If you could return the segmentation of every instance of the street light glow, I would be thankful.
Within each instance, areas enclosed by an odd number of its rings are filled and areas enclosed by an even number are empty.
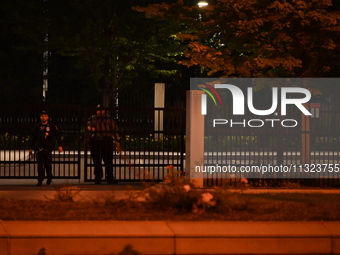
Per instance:
[[[197,5],[201,8],[207,6],[208,6],[208,2],[206,1],[199,1]]]

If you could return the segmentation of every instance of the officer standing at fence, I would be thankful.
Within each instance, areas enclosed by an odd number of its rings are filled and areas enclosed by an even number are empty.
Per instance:
[[[118,134],[118,128],[116,123],[106,111],[106,110],[98,104],[96,111],[96,115],[91,116],[88,121],[87,126],[89,137],[89,142],[91,153],[91,155],[94,165],[95,184],[100,184],[103,177],[102,160],[105,165],[106,179],[108,183],[116,183],[115,177],[113,173],[113,155],[114,147],[113,138],[115,137],[116,150],[120,153],[120,138]]]
[[[45,171],[46,169],[47,180],[46,184],[50,185],[52,181],[52,151],[54,148],[56,140],[58,141],[58,149],[59,153],[63,151],[61,137],[58,127],[52,123],[49,122],[49,114],[45,111],[41,111],[40,117],[41,123],[35,126],[33,130],[32,138],[29,151],[30,156],[33,155],[33,149],[36,154],[38,165],[38,181],[37,186],[40,187],[45,177]]]

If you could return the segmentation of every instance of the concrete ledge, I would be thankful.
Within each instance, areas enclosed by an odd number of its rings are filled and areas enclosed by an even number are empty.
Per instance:
[[[198,224],[194,222],[188,222],[184,225],[179,222],[172,222],[170,226],[176,234],[176,254],[277,254],[331,254],[332,248],[332,239],[329,232],[323,224],[314,222],[201,222]],[[336,223],[338,228],[340,228],[340,223]]]
[[[119,254],[128,243],[135,249],[143,254],[191,254],[312,254],[340,254],[340,222],[214,222],[210,222],[142,221],[0,221],[0,255],[37,255],[41,249],[44,249],[47,255],[94,254]]]

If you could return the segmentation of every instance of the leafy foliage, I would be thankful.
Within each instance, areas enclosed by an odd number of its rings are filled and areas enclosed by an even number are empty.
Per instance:
[[[130,84],[142,73],[150,74],[154,76],[172,76],[178,72],[175,68],[176,62],[174,58],[179,54],[178,43],[173,43],[174,39],[162,33],[162,25],[145,18],[144,15],[131,9],[137,2],[132,0],[118,1],[105,0],[101,1],[87,0],[83,1],[79,0],[70,1],[64,0],[34,1],[30,0],[23,2],[18,0],[6,3],[5,10],[12,14],[9,21],[11,31],[19,40],[13,39],[13,46],[25,52],[29,51],[33,52],[42,60],[42,53],[49,51],[48,66],[52,67],[49,73],[49,79],[55,67],[52,62],[58,60],[61,55],[70,69],[75,66],[87,72],[78,74],[90,79],[101,95],[101,101],[104,106],[114,106],[117,93]],[[148,1],[140,0],[138,4],[144,5]],[[40,67],[38,78],[41,79],[42,67]],[[81,79],[82,85],[89,81]],[[67,73],[68,77],[74,74]]]
[[[289,76],[306,77],[315,77],[327,75],[338,68],[337,58],[339,51],[340,17],[338,12],[331,11],[331,0],[317,0],[313,1],[301,0],[278,0],[274,1],[268,0],[215,0],[209,6],[201,9],[195,6],[187,7],[181,0],[174,4],[165,4],[151,5],[147,8],[142,9],[148,17],[165,19],[178,20],[182,23],[181,27],[187,31],[179,30],[176,34],[177,39],[189,44],[184,54],[187,59],[178,62],[187,66],[200,66],[209,75],[232,77],[285,77]],[[171,11],[175,9],[179,12]]]

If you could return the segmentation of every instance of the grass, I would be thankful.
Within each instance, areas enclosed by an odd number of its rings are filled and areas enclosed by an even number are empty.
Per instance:
[[[177,205],[166,206],[169,202],[162,204],[152,201],[141,202],[133,199],[121,200],[116,200],[112,197],[107,197],[101,201],[73,202],[70,200],[63,201],[56,199],[48,201],[34,200],[0,199],[0,220],[122,220],[126,221],[135,220],[160,220],[183,221],[213,221],[319,221],[333,221],[340,220],[340,194],[329,194],[313,193],[309,194],[293,193],[268,193],[256,194],[236,193],[215,191],[210,193],[215,197],[215,205],[210,207],[194,204],[194,206],[190,206],[190,202],[186,201],[183,205],[178,204]]]

